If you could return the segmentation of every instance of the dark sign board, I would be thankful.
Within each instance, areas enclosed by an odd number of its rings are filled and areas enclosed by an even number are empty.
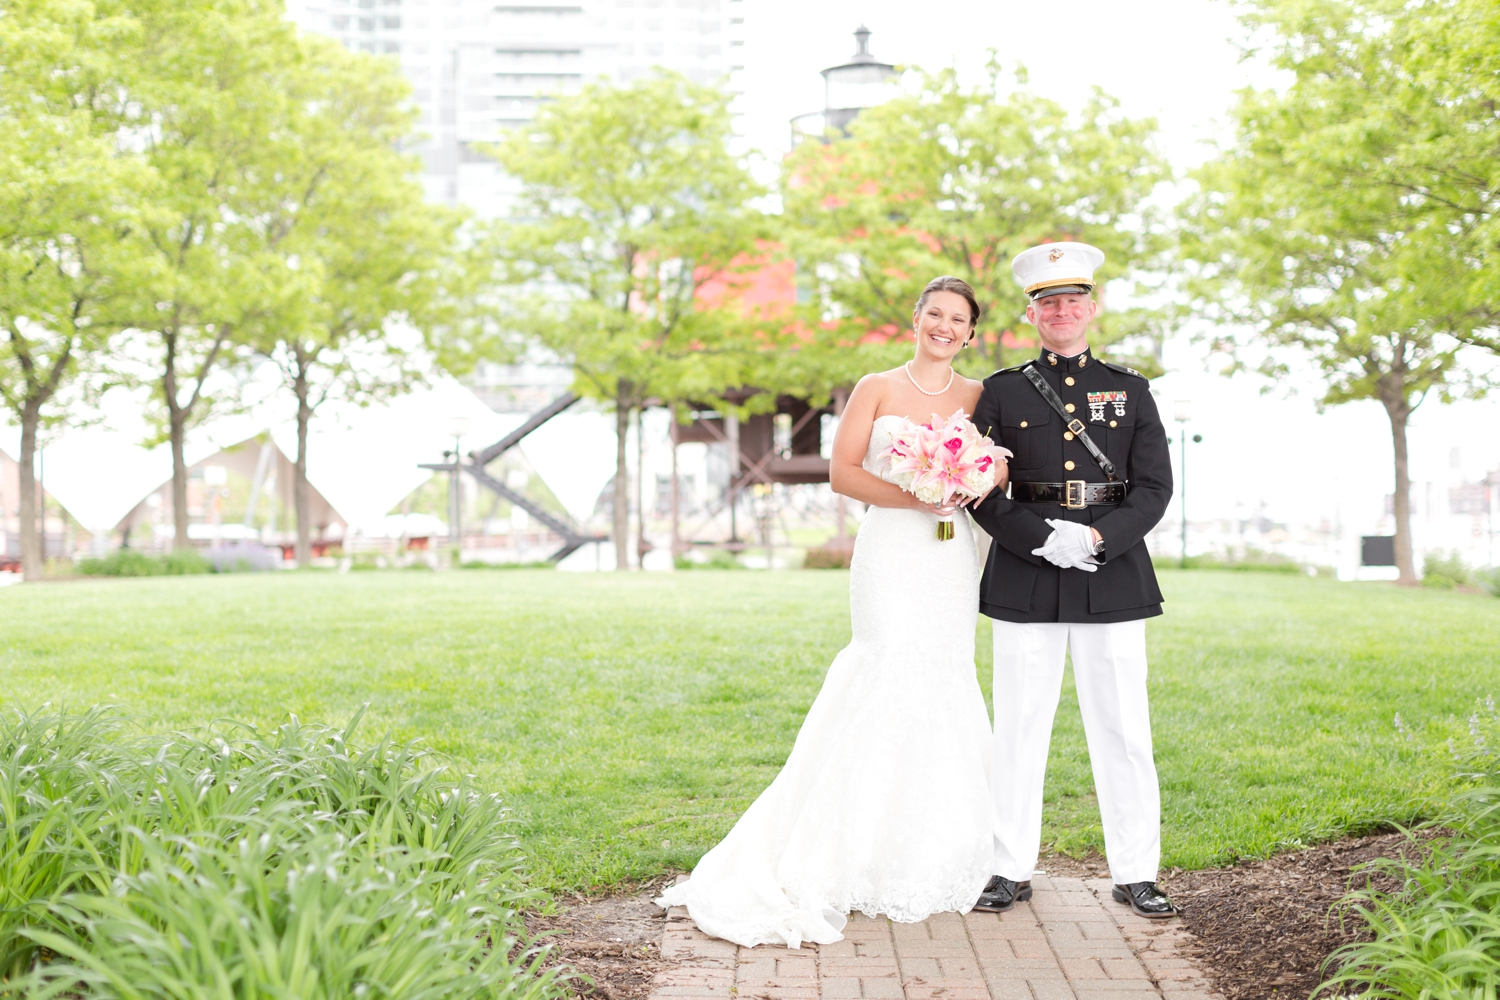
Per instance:
[[[1361,536],[1361,564],[1365,566],[1396,566],[1395,554],[1394,536]]]

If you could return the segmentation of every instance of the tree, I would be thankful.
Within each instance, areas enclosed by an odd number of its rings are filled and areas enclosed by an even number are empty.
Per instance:
[[[405,80],[385,61],[351,53],[330,41],[303,39],[281,82],[288,99],[258,155],[262,161],[239,200],[251,211],[254,256],[264,297],[256,314],[244,320],[245,341],[273,363],[296,402],[297,447],[293,488],[299,566],[311,561],[308,472],[308,425],[319,407],[333,397],[362,404],[407,390],[420,375],[411,348],[421,345],[418,331],[440,318],[444,254],[454,241],[458,213],[425,204],[414,158],[397,151],[412,123]]]
[[[531,125],[516,130],[497,150],[498,161],[523,185],[512,216],[496,228],[491,242],[505,299],[500,318],[510,329],[530,336],[574,365],[577,391],[611,404],[616,414],[617,444],[613,523],[618,567],[628,568],[628,468],[625,442],[632,412],[653,399],[706,398],[743,382],[743,371],[757,345],[734,309],[710,307],[699,294],[706,284],[747,263],[759,221],[747,203],[760,192],[743,166],[727,149],[730,127],[726,94],[663,72],[623,88],[591,83],[576,95],[545,106]]]
[[[1102,280],[1156,264],[1163,242],[1142,202],[1169,173],[1152,144],[1156,123],[1122,116],[1115,101],[1098,91],[1078,116],[1020,87],[1006,90],[999,65],[991,61],[987,84],[974,89],[961,88],[953,70],[922,76],[915,91],[861,112],[846,137],[798,146],[783,170],[784,235],[810,306],[803,320],[835,364],[851,361],[847,345],[864,341],[879,345],[886,335],[907,329],[916,291],[940,273],[960,276],[973,285],[986,315],[1018,316],[1024,301],[1009,266],[1015,254],[1042,241],[1076,239],[1098,245],[1110,257]],[[973,368],[1000,367],[1012,360],[998,329],[977,341]],[[1111,316],[1101,328],[1100,346],[1141,330],[1141,316]],[[866,372],[889,358],[857,358],[857,367]]]
[[[188,5],[177,0],[146,0],[133,6],[134,27],[129,48],[117,53],[129,102],[140,111],[132,135],[152,173],[153,185],[144,197],[150,209],[131,238],[141,277],[132,285],[133,299],[120,312],[119,356],[130,361],[133,382],[151,387],[155,411],[173,456],[172,497],[176,548],[188,547],[186,432],[208,415],[215,401],[212,380],[227,362],[245,357],[241,327],[260,313],[267,294],[255,254],[260,242],[255,203],[247,199],[257,188],[258,172],[276,169],[263,157],[290,96],[283,84],[285,67],[296,60],[296,34],[276,0],[213,0]]]
[[[21,560],[25,579],[37,579],[43,573],[35,462],[39,430],[50,420],[60,419],[54,404],[81,371],[97,366],[112,332],[108,312],[121,287],[131,281],[131,261],[121,244],[137,221],[136,198],[145,180],[137,160],[121,151],[114,135],[120,124],[119,110],[101,69],[112,41],[109,14],[95,7],[38,0],[10,5],[0,23],[0,179],[0,326],[5,341],[0,351],[0,398],[20,425],[19,486]]]
[[[1293,368],[1280,349],[1289,347],[1312,364],[1323,381],[1322,405],[1374,398],[1386,409],[1394,448],[1396,551],[1401,582],[1416,582],[1411,535],[1407,426],[1414,409],[1433,392],[1445,400],[1474,387],[1462,364],[1462,345],[1485,319],[1473,306],[1474,269],[1465,252],[1468,242],[1430,195],[1414,191],[1415,165],[1437,108],[1413,118],[1425,100],[1412,90],[1411,35],[1394,17],[1406,16],[1392,3],[1299,2],[1263,4],[1253,20],[1276,31],[1275,64],[1292,74],[1292,86],[1280,91],[1246,91],[1234,109],[1237,139],[1195,176],[1201,192],[1182,207],[1183,256],[1197,266],[1187,282],[1194,311],[1228,331],[1240,326],[1265,353],[1259,369],[1280,378]],[[1244,351],[1243,339],[1226,332],[1222,347]]]

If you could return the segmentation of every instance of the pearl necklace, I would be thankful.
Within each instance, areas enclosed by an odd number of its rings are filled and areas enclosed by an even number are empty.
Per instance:
[[[943,390],[934,392],[926,390],[917,382],[910,369],[911,362],[909,361],[903,366],[910,381],[917,390],[925,395],[932,397],[943,395],[950,389],[956,373],[950,366],[950,375],[948,381]]]

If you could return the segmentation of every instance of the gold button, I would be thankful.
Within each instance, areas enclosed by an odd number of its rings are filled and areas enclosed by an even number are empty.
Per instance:
[[[1068,413],[1073,413],[1075,410],[1075,406],[1071,403],[1065,404],[1065,408]]]
[[[1070,376],[1065,378],[1065,384],[1072,387],[1075,383],[1075,379]]]
[[[1069,441],[1073,440],[1074,436],[1071,431],[1065,431],[1063,435],[1065,441]]]
[[[1108,425],[1112,428],[1117,427],[1117,421],[1111,420]]]
[[[1029,425],[1027,421],[1024,420],[1019,423],[1020,428],[1025,428]]]
[[[1073,461],[1069,460],[1070,461],[1065,461],[1064,466],[1065,470],[1070,471],[1074,470],[1075,464]]]

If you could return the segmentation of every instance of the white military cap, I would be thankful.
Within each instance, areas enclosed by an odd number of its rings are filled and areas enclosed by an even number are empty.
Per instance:
[[[1032,300],[1056,294],[1090,292],[1094,285],[1094,272],[1105,261],[1105,254],[1093,246],[1078,242],[1055,242],[1030,248],[1017,255],[1012,262],[1013,274]]]

